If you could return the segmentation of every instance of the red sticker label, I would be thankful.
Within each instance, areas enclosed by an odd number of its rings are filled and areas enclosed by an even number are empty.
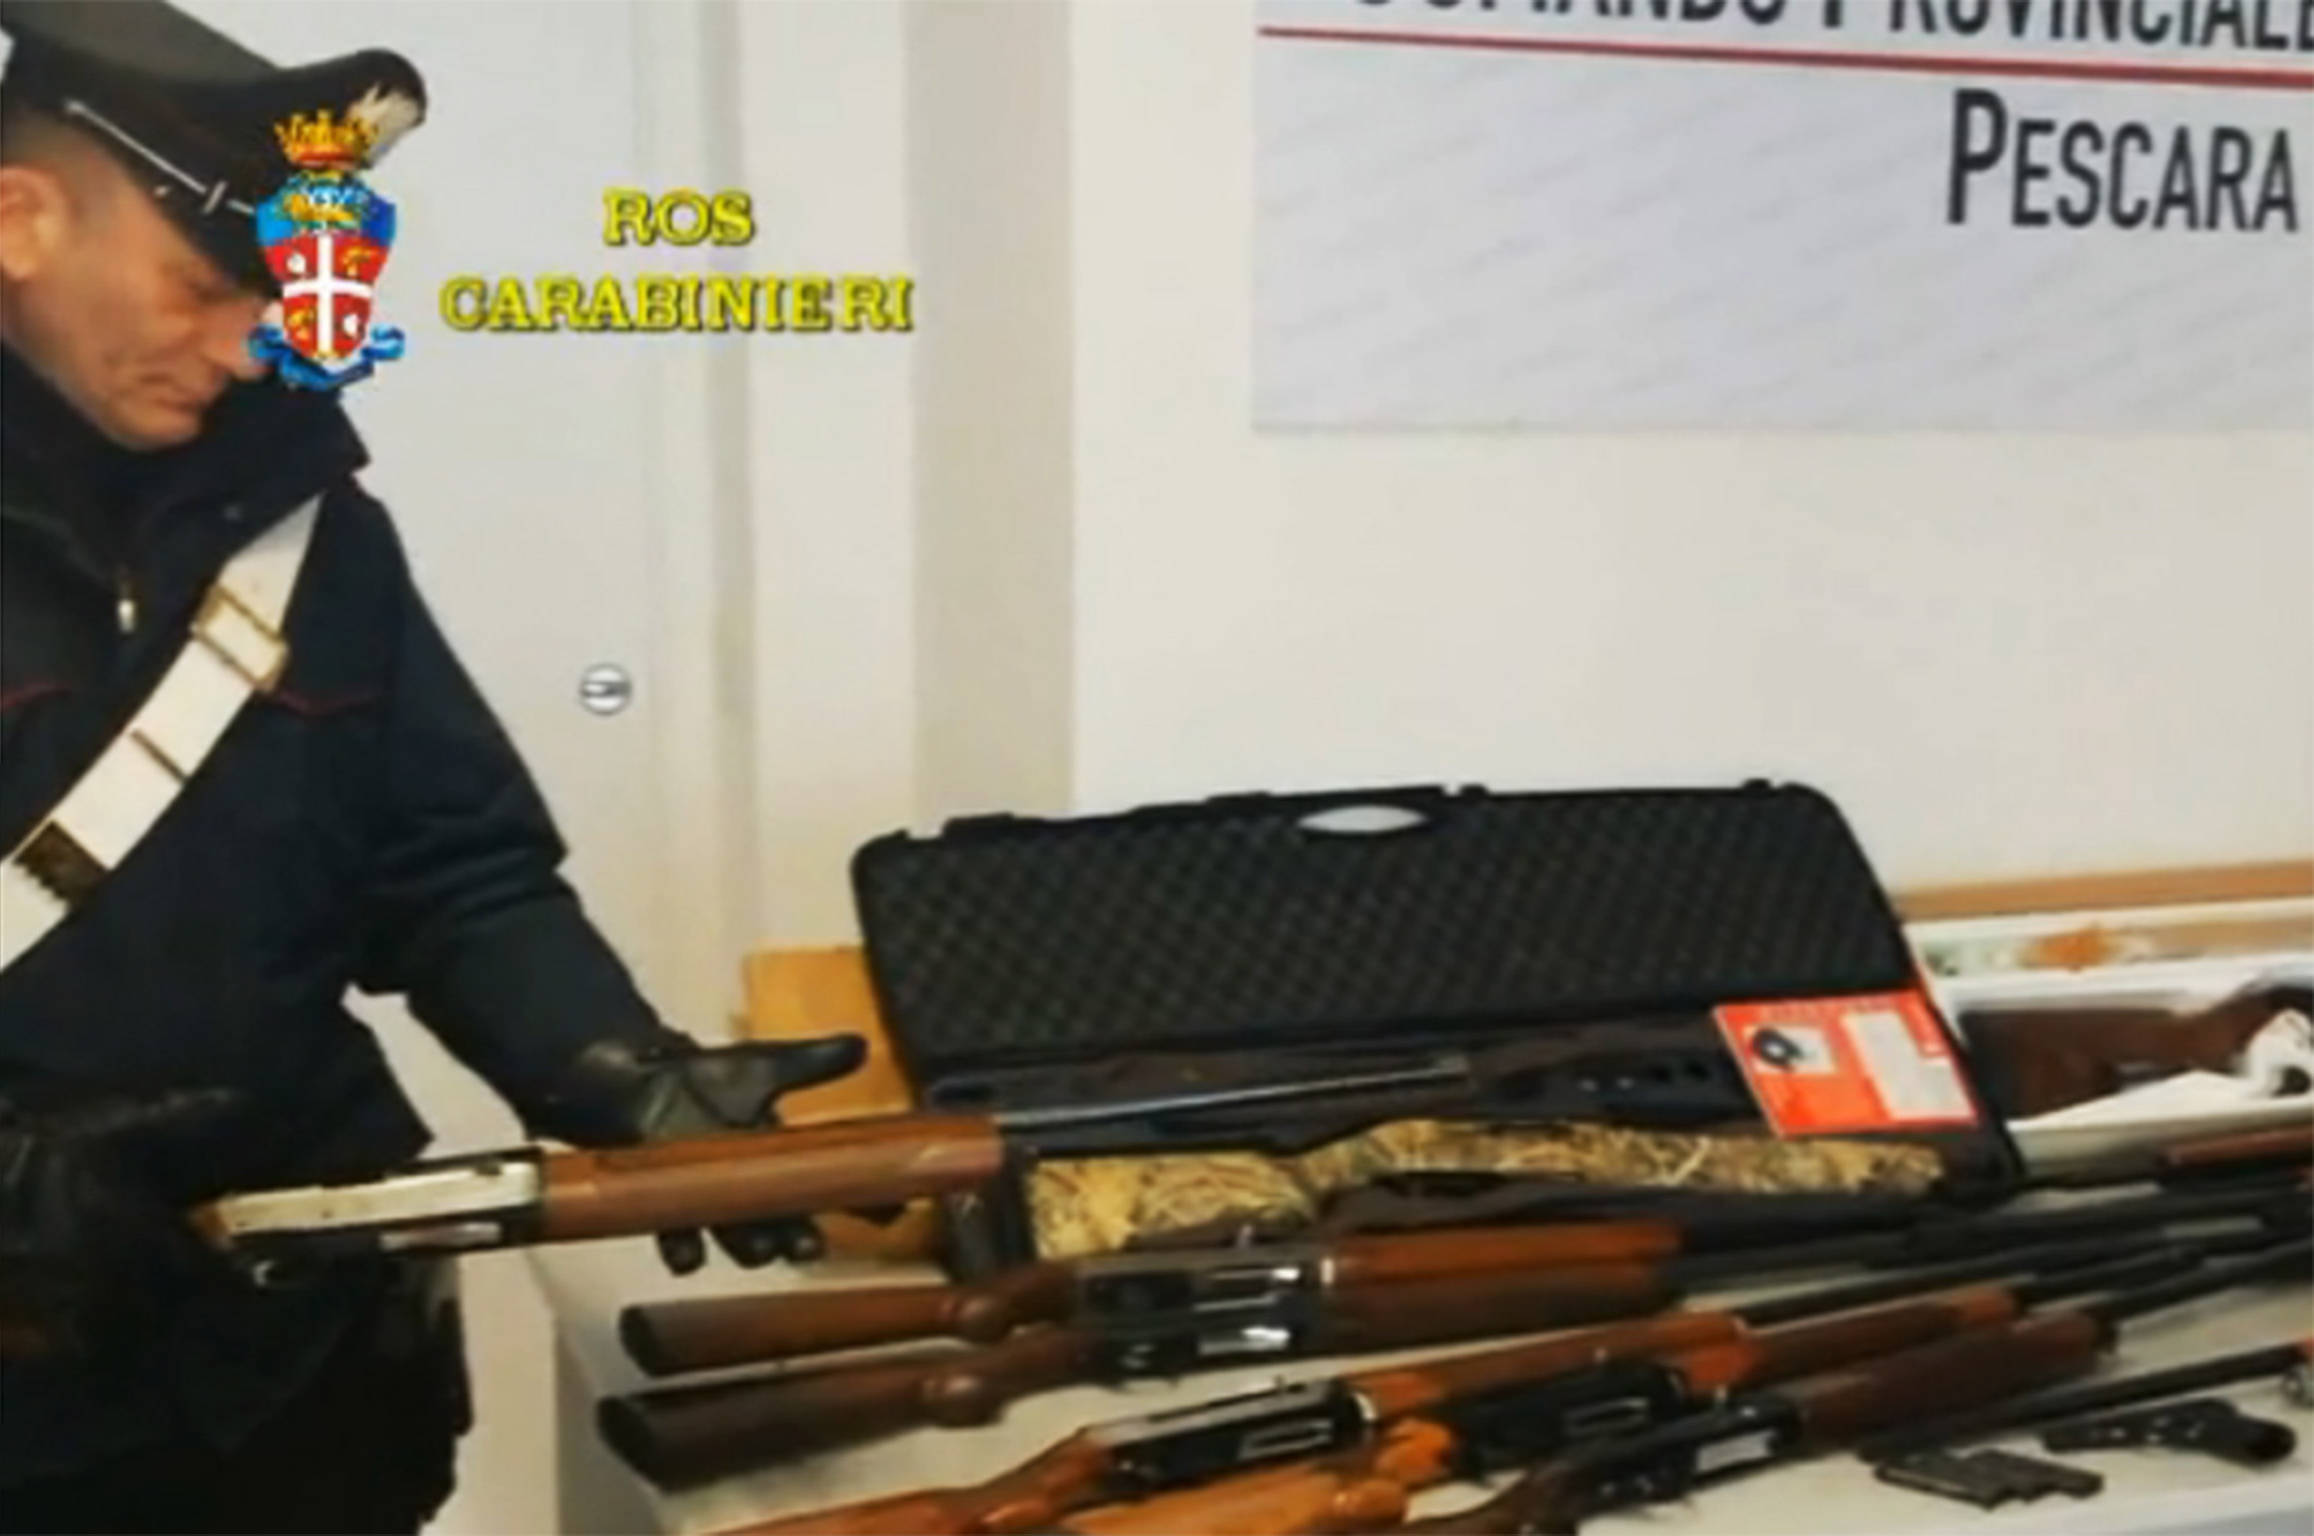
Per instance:
[[[1980,1114],[1951,1046],[1924,997],[1916,991],[1731,1005],[1714,1009],[1717,1023],[1742,1067],[1768,1122],[1782,1136],[1915,1130],[1976,1125]]]

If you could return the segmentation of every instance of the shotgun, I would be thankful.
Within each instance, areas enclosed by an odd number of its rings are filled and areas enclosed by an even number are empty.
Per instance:
[[[1917,1413],[1986,1402],[2092,1367],[2123,1321],[2258,1280],[2307,1276],[2314,1245],[2298,1242],[2203,1268],[2154,1255],[2057,1278],[2028,1297],[2041,1305],[2071,1294],[2111,1289],[2150,1274],[2186,1269],[2089,1304],[2048,1310],[1982,1307],[1944,1329],[1907,1339],[1894,1329],[1840,1336],[1845,1317],[1770,1332],[1806,1342],[1779,1354],[1760,1338],[1675,1351],[1655,1361],[1665,1409],[1555,1424],[1528,1416],[1462,1412],[1458,1404],[1409,1416],[1362,1448],[1220,1484],[1082,1512],[1057,1526],[1087,1536],[1166,1536],[1179,1531],[1207,1531],[1224,1518],[1234,1536],[1299,1536],[1309,1532],[1397,1530],[1447,1533],[1567,1532],[1596,1508],[1564,1502],[1578,1492],[1651,1499],[1683,1496],[1702,1473],[1860,1437]],[[1533,1468],[1494,1499],[1402,1527],[1395,1522],[1417,1492],[1523,1465]],[[1785,1403],[1824,1405],[1790,1424],[1776,1417]],[[1782,1425],[1766,1442],[1753,1443],[1734,1426]],[[1688,1441],[1694,1425],[1730,1425],[1728,1435]],[[1615,1361],[1598,1370],[1624,1375],[1651,1362]],[[1717,1448],[1702,1458],[1671,1453],[1701,1445]],[[1748,1410],[1736,1419],[1719,1419],[1721,1405]]]
[[[1038,1325],[1073,1325],[1116,1337],[1163,1317],[1174,1330],[1189,1316],[1215,1327],[1235,1317],[1290,1327],[1335,1299],[1412,1282],[1515,1272],[1527,1275],[1564,1266],[1667,1258],[1680,1250],[1683,1234],[1669,1223],[1632,1221],[1533,1228],[1496,1228],[1158,1255],[1120,1254],[1027,1264],[978,1284],[842,1287],[634,1305],[618,1314],[618,1335],[634,1363],[653,1376],[667,1376],[938,1337],[988,1345]]]
[[[1918,1265],[2006,1248],[2124,1235],[2140,1244],[2213,1221],[2251,1220],[2254,1241],[2272,1241],[2271,1226],[2303,1230],[2308,1214],[2302,1180],[2191,1196],[2164,1195],[2054,1212],[2001,1215],[1924,1242],[1918,1234],[1881,1234],[1765,1249],[1571,1265],[1536,1274],[1510,1272],[1415,1280],[1343,1292],[1258,1291],[1229,1312],[1157,1311],[1108,1323],[1033,1328],[994,1346],[913,1352],[902,1357],[610,1396],[597,1402],[598,1432],[633,1470],[662,1488],[686,1486],[778,1461],[932,1426],[961,1429],[995,1422],[1014,1401],[1076,1385],[1183,1374],[1268,1360],[1362,1354],[1655,1315],[1676,1306],[1695,1288],[1732,1281],[1853,1266]]]
[[[1132,1251],[1160,1251],[1450,1228],[1562,1221],[1668,1220],[1680,1225],[1696,1246],[1769,1245],[1836,1233],[1918,1227],[1938,1216],[1960,1219],[2001,1208],[2026,1194],[2155,1185],[2173,1191],[2277,1174],[2314,1163],[2314,1114],[2303,1125],[2219,1135],[2098,1158],[2092,1162],[2016,1176],[1972,1177],[1952,1171],[1930,1192],[1856,1189],[1779,1192],[1588,1182],[1514,1171],[1395,1172],[1328,1193],[1306,1210],[1227,1214],[1199,1223],[1138,1232],[1122,1246]]]
[[[1086,1106],[1058,1106],[988,1115],[899,1113],[813,1126],[727,1133],[603,1150],[550,1150],[536,1143],[478,1154],[420,1160],[385,1178],[227,1196],[196,1209],[193,1224],[212,1245],[260,1275],[332,1256],[404,1251],[458,1252],[652,1234],[664,1230],[900,1206],[917,1199],[977,1190],[999,1179],[1041,1135],[1077,1125],[1183,1113],[1211,1104],[1269,1103],[1360,1094],[1381,1088],[1448,1087],[1471,1080],[1469,1059],[1449,1054],[1425,1065]]]
[[[1059,1529],[1085,1536],[1157,1536],[1170,1531],[1208,1531],[1222,1511],[1239,1531],[1280,1536],[1343,1528],[1383,1507],[1373,1483],[1386,1478],[1412,1494],[1451,1482],[1491,1478],[1587,1444],[1691,1416],[1734,1392],[1790,1381],[2005,1323],[2059,1300],[2167,1278],[2194,1269],[2203,1255],[2188,1249],[2155,1251],[2018,1284],[1982,1285],[1876,1308],[1782,1325],[1741,1338],[1645,1357],[1608,1361],[1533,1386],[1450,1401],[1410,1416],[1369,1448],[1298,1468],[1282,1468],[1145,1502],[1086,1511],[1059,1522]]]
[[[2314,1243],[2301,1241],[2093,1302],[2033,1314],[1777,1386],[1738,1394],[1719,1408],[1625,1437],[1588,1444],[1535,1470],[1481,1505],[1401,1526],[1404,1531],[1462,1536],[1519,1536],[1576,1531],[1582,1520],[1624,1503],[1682,1496],[1704,1475],[1715,1478],[1841,1448],[1919,1415],[1959,1412],[2089,1374],[2114,1345],[2126,1322],[2245,1284],[2313,1279]]]
[[[1777,1250],[1571,1265],[1531,1274],[1513,1271],[1437,1277],[1338,1290],[1254,1292],[1243,1305],[1214,1313],[1157,1310],[1082,1324],[1031,1329],[994,1346],[913,1352],[899,1357],[609,1396],[596,1404],[602,1439],[634,1470],[660,1487],[690,1486],[748,1469],[930,1426],[965,1428],[994,1422],[1015,1401],[1072,1386],[1184,1375],[1271,1360],[1354,1355],[1548,1331],[1667,1312],[1698,1286],[1889,1259],[1900,1251],[1900,1240],[1870,1237]]]
[[[1017,1467],[976,1486],[912,1492],[745,1529],[753,1536],[803,1536],[967,1536],[1035,1530],[1076,1508],[1199,1484],[1235,1472],[1364,1444],[1381,1424],[1447,1402],[1539,1384],[1614,1359],[1740,1339],[1780,1324],[1864,1309],[1998,1277],[2082,1269],[2131,1251],[2126,1242],[2002,1252],[1916,1272],[1805,1290],[1727,1310],[1670,1312],[1641,1322],[1609,1324],[1423,1362],[1282,1385],[1182,1409],[1095,1426],[1071,1435]]]
[[[1584,1266],[1563,1304],[1551,1300],[1549,1287],[1531,1278],[1517,1285],[1509,1316],[1547,1327],[1659,1311],[1710,1278],[1862,1264],[1920,1263],[2015,1243],[2252,1215],[2285,1219],[2300,1208],[2295,1184],[2285,1181],[2080,1207],[2065,1213],[2022,1213],[1917,1223],[1909,1232],[1795,1244],[1645,1273],[1628,1266],[1683,1257],[1730,1235],[1661,1221],[1599,1222],[1348,1237],[1326,1244],[1274,1244],[1139,1252],[1028,1264],[978,1284],[828,1288],[637,1305],[621,1310],[617,1330],[629,1357],[650,1376],[669,1376],[938,1336],[997,1346],[1033,1324],[1076,1327],[1088,1353],[1097,1339],[1121,1349],[1134,1334],[1159,1361],[1149,1367],[1112,1366],[1119,1374],[1144,1375],[1195,1367],[1198,1350],[1163,1342],[1259,1328],[1281,1338],[1318,1325],[1330,1306],[1357,1309],[1360,1296],[1410,1282]],[[981,1394],[951,1385],[923,1387],[926,1398],[958,1411]],[[987,1374],[998,1380],[1042,1379],[1041,1370],[1010,1368],[992,1356]],[[959,1379],[984,1362],[967,1359],[944,1366]],[[1470,1294],[1491,1320],[1507,1315]]]
[[[1449,1104],[1485,1077],[1478,1052],[1452,1052],[1424,1064],[1089,1104],[1043,1106],[984,1115],[902,1113],[820,1125],[727,1133],[607,1150],[549,1150],[537,1144],[417,1162],[386,1178],[232,1195],[197,1208],[193,1224],[211,1244],[261,1277],[329,1257],[403,1251],[458,1252],[623,1237],[776,1218],[891,1209],[919,1199],[978,1190],[1036,1162],[1047,1141],[1076,1128],[1120,1122],[1158,1123],[1212,1109],[1369,1097],[1384,1090],[1420,1089]],[[1821,1178],[1869,1177],[1908,1187],[1927,1187],[1944,1168],[1931,1147],[1825,1137],[1807,1143],[1807,1160],[1832,1168]],[[1572,1068],[1600,1046],[1577,1030],[1550,1052]],[[1790,1152],[1779,1139],[1746,1135],[1740,1143],[1765,1158]],[[1723,1139],[1691,1137],[1697,1155],[1724,1155]],[[1420,1138],[1430,1122],[1400,1122],[1364,1134],[1403,1129]]]
[[[1922,1233],[1881,1233],[1768,1249],[1735,1249],[1644,1261],[1598,1261],[1548,1270],[1415,1279],[1337,1292],[1280,1286],[1249,1289],[1227,1309],[1161,1309],[1028,1330],[976,1349],[933,1349],[891,1358],[614,1395],[596,1403],[597,1431],[621,1460],[661,1487],[681,1487],[767,1464],[933,1425],[956,1430],[995,1422],[1013,1402],[1063,1388],[1314,1356],[1347,1356],[1662,1314],[1702,1286],[1841,1268],[1900,1268],[2006,1249],[2115,1237],[2142,1242],[2190,1238],[2211,1222],[2253,1221],[2255,1240],[2270,1240],[2270,1227],[2302,1232],[2309,1214],[2302,1179],[2184,1196],[2150,1196],[2049,1212],[2020,1212]],[[1228,1262],[1259,1268],[1259,1249],[1239,1249]]]

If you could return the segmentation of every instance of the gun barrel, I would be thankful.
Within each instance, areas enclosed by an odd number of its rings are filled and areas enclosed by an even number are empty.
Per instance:
[[[2282,1345],[2268,1346],[2086,1386],[2035,1395],[1972,1412],[1948,1415],[1874,1439],[1857,1449],[1863,1459],[1874,1462],[1991,1437],[2031,1425],[2183,1395],[2252,1380],[2280,1378],[2295,1366],[2314,1360],[2314,1337]]]
[[[1418,1088],[1463,1088],[1474,1083],[1475,1067],[1468,1056],[1451,1052],[1430,1062],[1414,1066],[1165,1094],[1142,1098],[1039,1106],[1002,1112],[996,1118],[997,1124],[1010,1133],[1031,1134],[1120,1121],[1159,1119],[1207,1111],[1349,1096],[1364,1092]]]

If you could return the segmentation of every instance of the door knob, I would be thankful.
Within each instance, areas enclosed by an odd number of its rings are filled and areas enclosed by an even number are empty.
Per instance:
[[[634,686],[632,678],[623,668],[613,664],[599,664],[588,668],[582,675],[579,686],[579,698],[583,707],[595,714],[605,716],[614,715],[624,710],[632,700]]]

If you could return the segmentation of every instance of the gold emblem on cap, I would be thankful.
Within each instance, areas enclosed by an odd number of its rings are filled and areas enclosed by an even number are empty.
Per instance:
[[[376,136],[372,123],[351,115],[339,120],[327,109],[311,114],[297,113],[275,126],[276,135],[286,158],[294,165],[310,170],[352,169],[367,161]]]

